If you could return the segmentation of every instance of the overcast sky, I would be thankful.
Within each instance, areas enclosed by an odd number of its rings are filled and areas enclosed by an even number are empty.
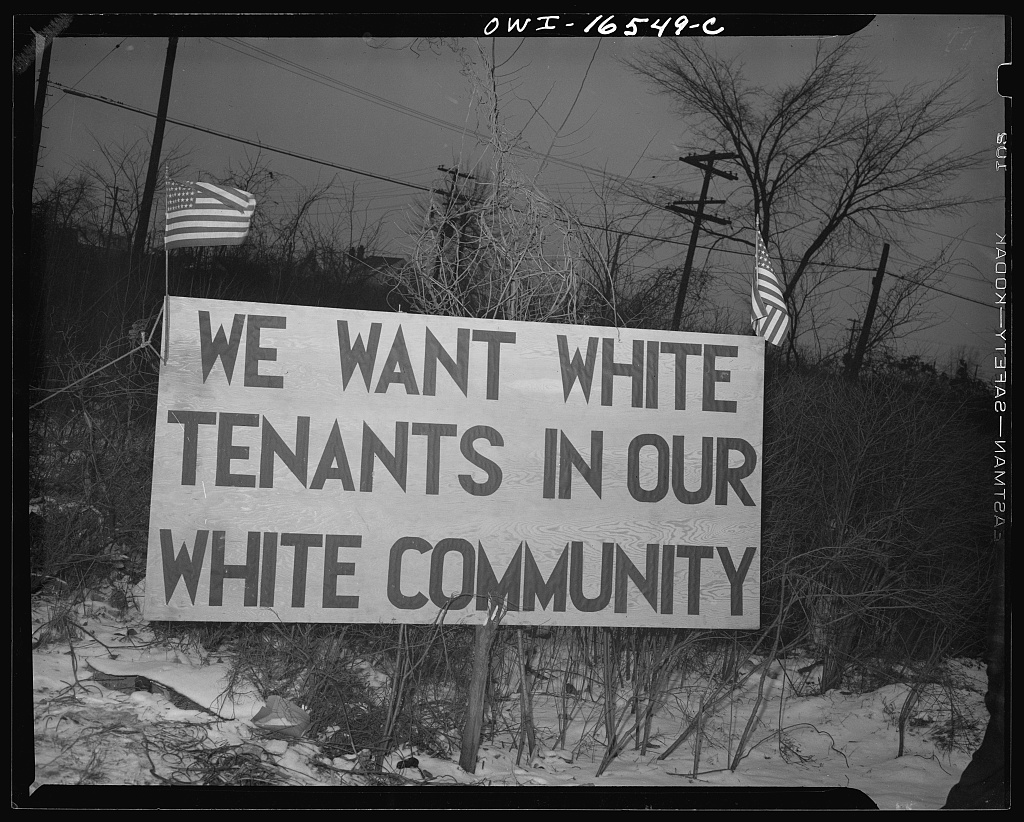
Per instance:
[[[286,200],[317,184],[334,180],[338,195],[355,188],[358,218],[384,222],[382,251],[400,255],[410,202],[439,180],[438,165],[467,167],[479,154],[470,131],[485,131],[477,101],[453,51],[369,31],[362,37],[336,37],[324,30],[303,38],[253,37],[242,21],[235,32],[193,37],[185,25],[177,50],[168,117],[313,159],[299,159],[268,151],[264,156],[281,181],[275,195]],[[551,156],[537,184],[551,196],[585,203],[594,183],[608,173],[663,187],[684,199],[699,192],[700,172],[678,161],[680,155],[722,147],[693,144],[672,105],[624,67],[621,60],[659,46],[656,37],[506,37],[480,42],[504,64],[503,113],[533,151]],[[99,158],[97,144],[127,144],[152,135],[153,118],[97,101],[64,94],[59,85],[155,113],[168,43],[157,26],[143,26],[144,36],[120,30],[111,19],[110,36],[59,36],[53,47],[37,184]],[[965,146],[990,150],[984,161],[960,183],[976,196],[1003,196],[1004,174],[995,170],[996,133],[1005,131],[1003,102],[996,91],[996,71],[1005,51],[1003,17],[980,15],[882,15],[853,36],[892,84],[937,81],[960,69],[968,74],[965,93],[986,106],[961,133]],[[958,345],[974,347],[982,363],[981,377],[990,375],[998,318],[993,285],[996,235],[1005,233],[1003,204],[999,203],[955,221],[940,221],[891,251],[887,270],[898,273],[915,256],[935,251],[947,238],[962,235],[961,262],[951,267],[941,287],[969,299],[936,295],[942,324],[915,337],[909,348],[943,362]],[[716,38],[715,46],[730,54],[742,54],[749,76],[764,84],[783,81],[805,70],[818,38],[777,36]],[[168,125],[164,147],[179,144],[189,152],[187,167],[170,169],[173,177],[216,181],[257,153],[255,148],[179,125]],[[750,261],[737,254],[705,260],[734,290],[749,277]],[[871,273],[865,273],[858,291],[852,291],[835,320],[837,329],[847,329],[870,286]],[[670,250],[683,257],[691,223],[678,217],[678,244]],[[323,207],[346,221],[345,209],[336,201]],[[744,309],[741,296],[726,296],[738,312]],[[458,45],[471,50],[477,43],[465,38]],[[523,169],[536,169],[536,158]]]

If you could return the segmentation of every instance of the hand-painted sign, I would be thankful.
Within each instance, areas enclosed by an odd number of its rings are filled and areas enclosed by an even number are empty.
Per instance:
[[[171,297],[159,389],[145,611],[149,620],[429,623],[438,618],[482,624],[491,601],[503,600],[506,624],[751,628],[758,625],[764,343],[760,338],[356,311]]]

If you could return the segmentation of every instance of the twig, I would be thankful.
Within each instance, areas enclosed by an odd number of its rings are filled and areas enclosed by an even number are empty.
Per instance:
[[[163,311],[162,307],[148,338],[138,344],[128,352],[97,368],[71,383],[56,390],[29,406],[29,410],[33,409],[56,396],[67,391],[120,361],[148,348],[155,351],[151,341],[156,329],[159,325]]]
[[[738,743],[737,749],[729,770],[735,771],[742,757],[744,747],[753,729],[759,711],[764,698],[764,686],[771,663],[775,660],[780,642],[784,614],[784,610],[776,621],[775,626],[773,646],[767,658],[763,662],[763,667],[759,678],[757,696],[746,725]],[[785,587],[785,578],[783,576],[781,601],[785,601],[784,595]]]
[[[531,759],[535,749],[535,730],[533,725],[531,688],[527,676],[523,640],[522,635],[524,630],[520,627],[516,631],[520,680],[520,703],[522,722],[522,728],[519,749],[516,762],[517,766],[520,764],[525,741],[528,746]]]

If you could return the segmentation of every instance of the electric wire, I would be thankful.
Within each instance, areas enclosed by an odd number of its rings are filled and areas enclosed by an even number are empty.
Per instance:
[[[125,37],[119,42],[105,55],[99,60],[71,87],[76,88],[84,80],[100,65],[110,56],[124,44],[128,37]],[[62,96],[54,100],[44,111],[44,116],[49,113],[51,109],[64,99]]]
[[[302,154],[173,118],[167,117],[167,122],[214,136],[313,163],[405,187],[433,194],[433,188],[419,185],[402,180]],[[157,114],[103,96],[77,90],[55,82],[51,85],[69,94],[99,102],[153,118]],[[619,235],[636,237],[672,245],[687,246],[688,242],[649,235],[633,230],[628,231],[577,221],[580,226]],[[965,301],[987,306],[991,304],[930,285],[921,285],[927,289],[934,290]],[[817,262],[816,266],[855,271],[875,272],[874,268]],[[697,245],[697,249],[725,254],[748,256],[750,252]],[[895,278],[913,282],[909,279],[893,273],[886,274]],[[752,244],[736,237],[737,242],[747,245]],[[797,261],[783,258],[784,263]]]
[[[490,136],[480,132],[404,105],[312,69],[236,38],[224,38],[273,59],[262,59],[208,37],[207,40],[269,65],[276,67],[363,100],[464,135],[472,136],[484,143],[490,143]],[[589,175],[596,175],[610,182],[645,187],[666,196],[676,197],[677,193],[668,189],[640,182],[622,175],[618,175],[573,161],[553,156],[526,147],[512,146],[511,152],[520,156],[527,156],[583,172]]]
[[[266,143],[241,137],[173,118],[167,117],[166,122],[265,150],[333,168],[427,192],[431,191],[430,188],[399,180],[395,178],[359,169],[272,146]],[[68,94],[98,101],[136,113],[155,118],[156,114],[106,97],[76,90],[54,82],[52,85]]]

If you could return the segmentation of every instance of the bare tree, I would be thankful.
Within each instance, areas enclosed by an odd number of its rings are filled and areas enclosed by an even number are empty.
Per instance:
[[[95,138],[98,160],[83,164],[82,172],[102,194],[109,211],[111,233],[129,242],[134,235],[141,210],[141,204],[149,162],[150,136],[142,132],[131,142],[109,144]],[[177,169],[185,165],[189,153],[179,143],[165,150],[161,168]]]
[[[253,153],[246,149],[242,160],[237,163],[231,162],[225,174],[225,183],[249,192],[256,199],[257,205],[250,222],[249,247],[255,246],[265,253],[267,246],[267,230],[269,222],[269,211],[267,207],[276,186],[277,178],[261,149]]]
[[[290,195],[285,190],[294,183],[294,179],[273,170],[261,150],[253,154],[247,151],[243,161],[229,166],[224,179],[228,183],[251,193],[257,201],[257,207],[252,219],[247,247],[259,258],[280,257],[289,265],[294,265],[310,272],[336,272],[344,267],[348,248],[358,247],[370,252],[380,244],[381,223],[368,217],[368,209],[361,214],[357,208],[356,187],[337,183],[336,175],[326,182],[317,182],[313,187],[300,187]]]
[[[870,249],[934,214],[951,214],[978,200],[957,192],[952,183],[977,157],[955,141],[957,127],[980,108],[962,98],[959,75],[929,86],[912,84],[896,91],[859,54],[852,40],[819,45],[809,68],[797,81],[769,88],[746,80],[741,60],[721,58],[713,46],[694,40],[663,41],[659,48],[629,62],[631,68],[676,103],[697,142],[737,154],[744,179],[744,190],[736,193],[747,216],[751,210],[760,217],[762,231],[774,246],[777,272],[785,279],[784,296],[794,312],[791,342],[799,332],[801,313],[835,274],[821,266],[844,256],[848,249]]]
[[[97,193],[94,181],[81,170],[57,176],[38,186],[33,204],[34,212],[37,218],[59,230],[71,230],[85,231],[87,226],[97,230],[101,222],[97,207]]]
[[[591,305],[589,323],[650,328],[668,328],[683,268],[676,257],[664,254],[666,243],[677,228],[676,220],[658,205],[638,197],[636,192],[607,177],[592,185],[592,204],[572,207],[580,226],[580,255],[583,278]],[[687,305],[684,327],[694,329],[702,320],[708,277],[705,268],[694,272],[691,299]]]

